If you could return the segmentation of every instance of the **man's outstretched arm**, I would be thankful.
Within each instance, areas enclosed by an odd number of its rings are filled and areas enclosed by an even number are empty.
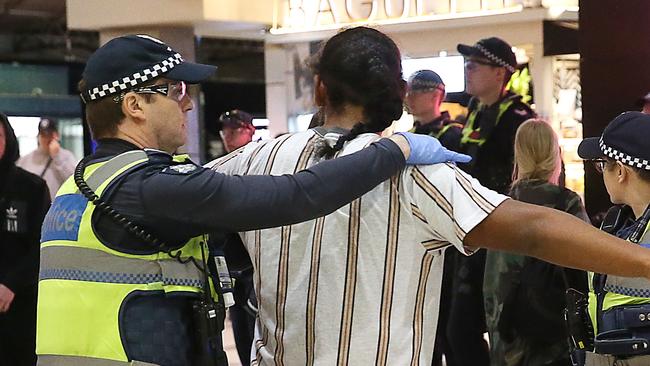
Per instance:
[[[615,237],[603,232],[568,214],[552,209],[511,200],[507,200],[502,203],[466,235],[463,244],[469,247],[482,247],[490,249],[507,251],[535,257],[563,266],[628,277],[644,277],[650,280],[650,250]]]

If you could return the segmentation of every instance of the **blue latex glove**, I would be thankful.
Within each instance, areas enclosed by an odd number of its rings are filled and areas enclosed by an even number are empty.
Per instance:
[[[427,135],[417,134],[406,132],[401,132],[397,133],[404,136],[410,145],[410,155],[406,162],[407,165],[423,165],[449,162],[460,163],[466,163],[472,159],[469,155],[462,154],[448,150],[441,145],[438,139]]]

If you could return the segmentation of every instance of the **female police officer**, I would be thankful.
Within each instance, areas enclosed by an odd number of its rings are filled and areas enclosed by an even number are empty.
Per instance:
[[[131,364],[182,365],[212,365],[226,362],[220,347],[219,303],[215,303],[205,269],[205,239],[201,234],[212,231],[239,231],[293,223],[328,213],[366,192],[404,167],[404,154],[410,163],[428,163],[457,159],[459,155],[443,150],[435,139],[408,135],[378,142],[356,155],[312,168],[291,176],[227,177],[170,155],[186,141],[186,114],[193,106],[185,83],[197,83],[209,77],[216,70],[212,66],[189,63],[164,43],[151,37],[131,35],[114,39],[97,50],[88,60],[80,87],[92,136],[99,141],[97,151],[82,161],[71,178],[60,189],[43,224],[39,286],[37,337],[38,365],[127,365]]]
[[[650,152],[647,139],[650,134],[650,116],[637,112],[626,112],[615,118],[604,131],[601,137],[588,138],[581,142],[578,151],[581,158],[593,161],[598,169],[603,175],[604,182],[612,203],[619,205],[610,209],[600,229],[645,247],[650,247],[650,231],[648,231],[648,220],[650,216]],[[642,278],[625,278],[592,273],[590,277],[589,314],[596,335],[593,346],[594,352],[587,352],[585,365],[622,365],[633,366],[650,364],[650,281]],[[574,339],[585,335],[574,334]]]

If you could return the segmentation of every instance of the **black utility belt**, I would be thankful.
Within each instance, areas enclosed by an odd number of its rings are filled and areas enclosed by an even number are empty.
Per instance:
[[[647,328],[650,335],[650,304],[643,304],[641,305],[632,305],[618,306],[603,312],[601,322],[599,322],[599,330],[606,331],[643,328]]]
[[[603,312],[602,318],[599,324],[599,332],[596,337],[594,344],[596,352],[602,354],[609,354],[619,356],[633,356],[646,354],[650,354],[650,304],[639,305],[619,306]]]

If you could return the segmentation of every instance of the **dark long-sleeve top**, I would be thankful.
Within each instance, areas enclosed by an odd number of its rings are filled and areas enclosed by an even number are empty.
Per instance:
[[[41,226],[46,213],[50,205],[50,195],[45,181],[37,176],[12,165],[8,169],[0,171],[0,283],[17,293],[36,289],[38,277],[40,238]]]
[[[172,247],[180,246],[191,237],[210,232],[235,232],[286,225],[311,219],[330,213],[367,192],[397,172],[405,166],[405,159],[399,147],[392,141],[384,139],[355,154],[322,163],[293,175],[271,176],[227,176],[188,162],[181,163],[184,169],[172,168],[177,164],[168,153],[155,150],[147,150],[149,162],[111,183],[103,196],[112,207]],[[93,225],[98,236],[109,247],[129,253],[139,254],[154,253],[156,249],[136,238],[96,209],[93,219]],[[127,151],[139,149],[135,145],[120,139],[105,139],[99,141],[98,149],[90,159],[90,163],[107,159]]]

